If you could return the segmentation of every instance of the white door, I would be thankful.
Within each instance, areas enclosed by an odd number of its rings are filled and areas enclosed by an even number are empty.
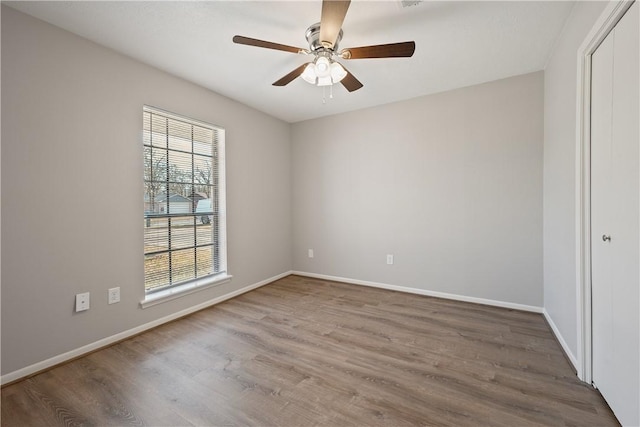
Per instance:
[[[640,55],[637,1],[626,13],[592,56],[591,143],[591,211],[592,257],[592,309],[593,381],[623,425],[640,425],[640,321],[638,312],[640,308],[640,209],[639,138],[640,120],[639,97]]]

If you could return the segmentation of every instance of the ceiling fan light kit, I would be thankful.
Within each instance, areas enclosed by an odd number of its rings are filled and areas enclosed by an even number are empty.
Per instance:
[[[337,62],[332,60],[326,56],[317,56],[314,62],[307,64],[301,76],[308,83],[319,86],[329,86],[340,82],[346,77],[347,72],[342,65]]]
[[[321,21],[310,26],[306,31],[305,36],[309,45],[309,49],[304,49],[237,35],[232,38],[234,43],[283,51],[300,54],[314,55],[314,61],[302,65],[272,84],[276,86],[285,86],[299,76],[308,83],[319,86],[331,86],[340,82],[350,93],[363,87],[362,83],[357,79],[338,62],[334,60],[334,56],[345,60],[371,58],[411,57],[415,50],[415,41],[351,48],[338,51],[338,44],[342,40],[343,32],[341,28],[351,0],[323,0],[322,7]]]

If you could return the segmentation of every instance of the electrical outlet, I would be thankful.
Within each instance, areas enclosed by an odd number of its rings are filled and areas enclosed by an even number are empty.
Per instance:
[[[308,249],[308,257],[310,258],[314,258],[314,250],[312,249]]]
[[[108,291],[108,304],[112,304],[120,302],[120,287],[116,287],[114,288],[110,288]]]
[[[89,309],[90,307],[90,294],[91,293],[88,292],[84,293],[76,294],[76,302],[75,311],[78,312],[84,311]]]
[[[387,264],[388,265],[393,265],[394,263],[394,255],[392,254],[387,254],[387,260],[386,258]]]

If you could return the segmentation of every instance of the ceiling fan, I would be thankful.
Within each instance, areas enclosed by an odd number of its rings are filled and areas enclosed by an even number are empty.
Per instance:
[[[274,86],[284,86],[300,76],[306,81],[317,86],[329,86],[340,82],[350,93],[363,87],[362,83],[333,58],[335,57],[347,60],[369,58],[412,57],[415,50],[415,41],[349,48],[338,51],[338,46],[343,36],[342,25],[350,4],[350,0],[323,0],[320,22],[312,25],[308,28],[305,35],[309,45],[309,49],[305,49],[237,35],[232,38],[234,43],[314,56],[314,60],[301,65],[280,79],[273,83]]]

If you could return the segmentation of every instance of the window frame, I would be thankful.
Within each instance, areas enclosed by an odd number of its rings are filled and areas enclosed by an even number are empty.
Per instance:
[[[214,218],[212,222],[211,239],[211,245],[212,257],[212,271],[217,264],[218,270],[204,276],[176,283],[170,283],[159,288],[148,290],[146,281],[147,273],[144,266],[144,298],[140,304],[142,308],[148,307],[230,281],[232,277],[227,271],[226,210],[225,129],[216,125],[147,105],[143,105],[143,128],[141,134],[142,155],[145,156],[147,148],[155,149],[162,149],[146,142],[144,121],[147,114],[156,115],[169,120],[176,120],[185,124],[206,129],[213,132],[212,139],[211,167],[212,173],[210,198],[217,209],[213,209]],[[167,219],[170,225],[171,218],[177,215],[170,213],[169,209],[163,214],[155,214],[149,215],[145,205],[143,209],[144,227],[145,231],[148,224],[147,220],[151,218]],[[199,155],[194,148],[193,139],[190,154],[192,161],[192,179],[184,184],[192,187],[191,191],[195,194],[195,185],[207,185],[196,182],[193,170],[193,158]],[[193,218],[194,233],[197,233],[197,219],[200,215],[196,211],[196,207],[192,205],[187,213],[181,216]],[[143,165],[143,200],[153,195],[147,193],[145,186],[153,180],[147,180],[147,174],[146,165]],[[171,239],[168,237],[167,249],[166,253],[187,249],[192,249],[196,252],[198,247],[195,242],[193,247],[177,248],[171,248]],[[167,140],[167,153],[171,150],[169,146],[170,134],[163,133]],[[169,186],[169,177],[167,177],[166,197],[171,197]],[[167,235],[169,236],[171,226],[168,226]],[[146,260],[147,251],[145,247],[144,255]],[[153,124],[150,129],[153,135]]]

